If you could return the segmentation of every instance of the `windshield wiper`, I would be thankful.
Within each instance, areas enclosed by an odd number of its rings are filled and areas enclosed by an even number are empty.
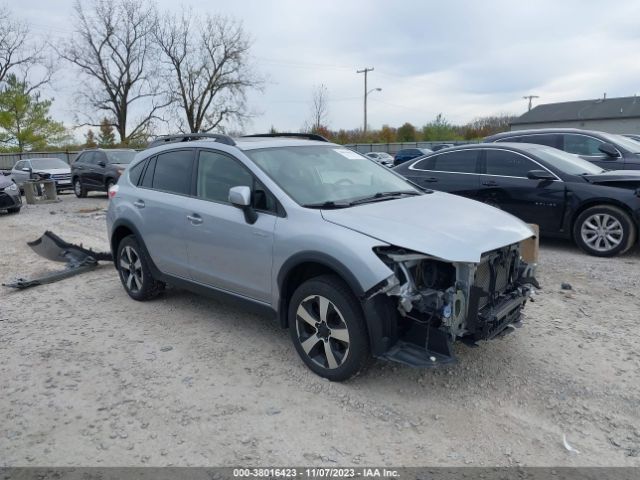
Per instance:
[[[323,202],[303,204],[302,206],[306,208],[329,209],[333,209],[346,208],[352,205],[348,202],[341,202],[327,201]]]
[[[411,190],[404,190],[401,191],[378,192],[372,195],[352,201],[349,205],[355,205],[397,198],[404,195],[408,195],[412,196],[419,195],[422,193]]]

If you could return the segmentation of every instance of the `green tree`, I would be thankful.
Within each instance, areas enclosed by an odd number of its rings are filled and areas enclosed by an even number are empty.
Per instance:
[[[97,146],[95,135],[93,131],[94,130],[89,129],[87,133],[85,135],[85,148],[96,148]]]
[[[108,118],[104,117],[101,121],[99,129],[98,142],[99,147],[113,147],[115,144],[115,138],[114,129],[112,124]]]
[[[423,126],[422,133],[422,139],[425,141],[437,141],[458,140],[462,138],[457,132],[455,127],[446,120],[441,113],[437,115],[436,119]]]
[[[392,143],[397,141],[397,130],[385,124],[382,127],[378,134],[379,140],[383,143]]]
[[[15,74],[9,74],[5,79],[5,84],[0,91],[0,142],[16,148],[21,152],[27,150],[42,149],[51,144],[58,144],[68,139],[68,135],[63,124],[55,121],[49,116],[49,111],[52,101],[41,99],[40,93],[36,91],[25,81],[19,80]]]
[[[402,142],[416,142],[416,130],[414,126],[410,123],[406,121],[397,131],[397,141]]]

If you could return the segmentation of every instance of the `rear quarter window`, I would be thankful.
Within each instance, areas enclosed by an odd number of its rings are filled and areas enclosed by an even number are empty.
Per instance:
[[[146,160],[142,161],[131,168],[129,170],[129,179],[134,185],[138,185],[139,182],[141,177],[144,170],[144,167],[147,162]]]

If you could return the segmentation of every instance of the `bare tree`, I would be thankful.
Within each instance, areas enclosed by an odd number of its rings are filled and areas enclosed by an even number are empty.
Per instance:
[[[90,81],[80,84],[80,94],[90,107],[99,111],[89,116],[91,120],[85,125],[100,126],[98,117],[108,117],[118,132],[121,143],[127,144],[132,140],[146,135],[153,121],[160,119],[157,112],[168,104],[162,101],[161,82],[157,74],[156,52],[153,40],[153,32],[157,25],[156,7],[147,0],[98,0],[84,1],[76,0],[74,5],[75,33],[58,51],[59,55],[76,66]],[[133,120],[135,110],[144,112]]]
[[[162,52],[168,89],[168,101],[175,106],[180,130],[192,132],[208,132],[215,129],[222,129],[224,125],[233,122],[241,125],[250,116],[246,103],[246,94],[249,89],[261,89],[263,81],[252,69],[249,63],[250,40],[243,30],[242,24],[229,17],[208,14],[203,20],[194,17],[190,10],[184,10],[180,16],[165,14],[156,33],[156,40]]]
[[[316,86],[313,92],[311,107],[311,125],[310,130],[316,132],[326,126],[328,114],[328,92],[327,87],[323,84],[321,84]]]
[[[8,74],[12,73],[26,82],[30,69],[36,65],[40,64],[44,67],[45,73],[41,79],[30,78],[29,87],[31,91],[37,89],[50,80],[52,71],[49,65],[45,65],[46,61],[43,53],[45,45],[38,45],[30,41],[30,33],[27,24],[14,18],[11,11],[5,6],[0,5],[0,83],[5,81]]]

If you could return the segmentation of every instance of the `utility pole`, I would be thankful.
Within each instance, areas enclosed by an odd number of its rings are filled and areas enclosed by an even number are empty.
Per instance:
[[[364,73],[364,127],[363,132],[366,136],[367,126],[367,98],[368,94],[367,85],[367,75],[369,71],[374,71],[374,67],[368,67],[357,71],[357,73]]]
[[[523,99],[527,100],[528,98],[528,111],[530,111],[532,107],[532,99],[537,98],[539,98],[539,96],[535,95],[530,95],[528,96],[523,96]]]

